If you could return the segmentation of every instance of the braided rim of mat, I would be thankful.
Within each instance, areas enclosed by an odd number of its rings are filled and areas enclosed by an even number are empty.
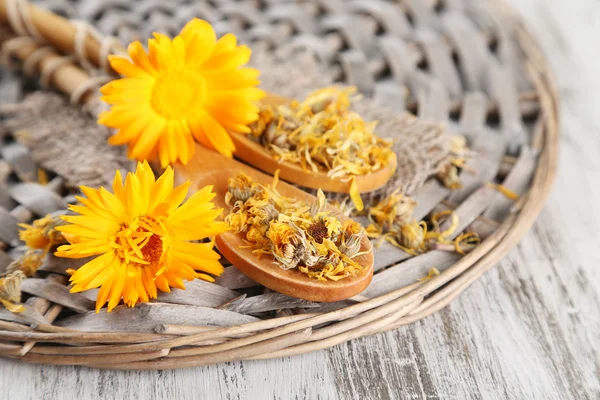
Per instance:
[[[351,305],[328,312],[322,309],[230,326],[212,327],[168,323],[160,312],[161,303],[140,305],[128,314],[124,310],[112,312],[134,322],[133,317],[157,323],[154,329],[144,334],[124,331],[94,332],[77,330],[75,326],[60,321],[61,310],[79,313],[76,317],[95,317],[71,297],[66,297],[65,277],[53,272],[44,279],[29,279],[28,302],[40,315],[35,321],[0,311],[0,355],[36,363],[78,365],[115,369],[158,369],[181,368],[238,360],[272,358],[307,353],[367,335],[391,330],[418,320],[442,309],[503,257],[527,232],[544,205],[556,172],[559,133],[557,95],[546,60],[523,25],[502,3],[473,4],[462,0],[408,1],[400,5],[381,1],[355,1],[348,3],[315,0],[300,4],[260,2],[260,9],[247,10],[250,3],[210,2],[225,18],[217,26],[271,47],[287,43],[310,47],[338,79],[357,86],[364,92],[427,118],[457,121],[461,132],[483,131],[496,133],[505,139],[507,157],[491,178],[503,176],[502,185],[521,194],[513,205],[477,177],[465,178],[465,189],[451,193],[432,180],[419,191],[438,201],[420,206],[427,213],[440,203],[454,208],[464,222],[486,239],[468,255],[450,260],[438,277],[398,286],[411,269],[423,275],[442,254],[438,249],[413,258],[395,255],[395,260],[384,254],[373,284]],[[105,78],[99,77],[84,87],[71,87],[69,78],[83,66],[106,67],[102,54],[121,50],[91,29],[86,33],[83,49],[76,49],[75,40],[65,40],[65,33],[47,29],[53,16],[23,2],[0,0],[0,23],[7,21],[7,12],[17,13],[19,23],[12,22],[12,30],[23,37],[12,40],[11,56],[28,61],[28,69],[42,74],[42,83],[51,84],[71,95],[72,102],[80,102]],[[20,183],[7,188],[17,205],[10,211],[0,210],[14,220],[29,221],[38,212],[22,194],[36,184]],[[17,174],[28,149],[16,142],[2,148],[2,156]],[[190,313],[213,312],[215,321],[233,312],[173,303],[168,306],[176,313],[187,307]],[[210,19],[204,8],[186,14]],[[43,51],[31,36],[54,46]],[[484,167],[491,156],[487,154],[475,158]],[[13,241],[2,239],[6,248],[16,245]],[[43,190],[60,190],[60,182]],[[323,38],[312,35],[318,25]],[[88,15],[103,14],[96,8]],[[310,5],[311,20],[304,7]],[[115,23],[112,32],[121,35]],[[494,152],[483,143],[483,150]],[[404,101],[407,88],[410,97]],[[159,13],[165,9],[155,5]]]

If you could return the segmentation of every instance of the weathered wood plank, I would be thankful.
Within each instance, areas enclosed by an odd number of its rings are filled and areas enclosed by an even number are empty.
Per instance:
[[[94,311],[84,314],[77,315],[60,320],[56,325],[87,332],[109,332],[113,331],[142,332],[150,333],[154,332],[156,327],[163,324],[214,326],[230,326],[257,321],[257,318],[232,312],[205,307],[159,303],[144,303],[132,308],[122,305],[116,307],[110,314],[103,308],[98,315]]]
[[[70,293],[67,286],[44,279],[34,278],[30,278],[24,280],[21,284],[21,291],[28,294],[46,299],[78,312],[83,313],[90,311],[94,309],[94,301],[92,301],[80,294],[76,293]]]
[[[169,293],[159,293],[158,298],[159,302],[179,304],[186,304],[194,306],[212,307],[214,308],[239,296],[239,294],[233,291],[216,284],[196,279],[198,280],[190,281],[185,283],[186,290],[174,289]]]
[[[221,286],[232,290],[257,286],[258,284],[250,278],[245,275],[238,270],[235,266],[228,266],[230,267],[225,267],[225,269],[221,276],[218,277],[215,282],[216,284]]]
[[[222,309],[243,314],[256,314],[262,312],[277,310],[296,308],[318,308],[319,304],[287,296],[280,293],[268,293],[261,295],[241,298],[239,301],[234,301],[221,308]]]
[[[431,268],[435,268],[442,272],[463,256],[456,253],[438,250],[434,250],[412,258],[375,275],[370,285],[359,295],[368,298],[373,298],[388,293],[393,290],[402,288],[417,281],[417,280],[426,276]]]

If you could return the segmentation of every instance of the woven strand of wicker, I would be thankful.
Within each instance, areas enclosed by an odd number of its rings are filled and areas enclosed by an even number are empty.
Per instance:
[[[131,310],[121,306],[111,313],[92,313],[94,293],[68,294],[66,270],[74,265],[49,256],[35,278],[22,281],[22,291],[29,296],[24,313],[14,314],[0,308],[0,355],[37,363],[82,365],[116,369],[157,369],[180,368],[243,359],[260,359],[301,354],[414,322],[443,308],[497,262],[528,230],[543,206],[556,171],[558,131],[557,95],[546,62],[522,23],[502,3],[449,0],[391,2],[380,0],[348,1],[262,1],[158,2],[101,2],[94,0],[71,2],[54,0],[37,3],[62,15],[85,20],[124,42],[145,37],[153,30],[174,34],[193,15],[213,21],[219,33],[232,31],[254,47],[276,50],[302,48],[315,54],[321,65],[335,80],[352,85],[399,111],[405,109],[425,119],[448,123],[449,130],[466,136],[477,154],[470,165],[478,174],[462,174],[463,189],[450,191],[432,179],[415,192],[417,219],[439,209],[454,208],[460,222],[456,234],[468,229],[479,233],[486,240],[465,256],[437,249],[414,257],[385,245],[376,252],[377,272],[371,285],[360,296],[345,302],[329,304],[308,303],[263,290],[230,265],[216,285],[198,281],[188,283],[188,289],[161,296],[159,302],[143,304]],[[6,128],[0,128],[3,133],[0,190],[0,271],[21,254],[16,224],[63,209],[70,200],[59,175],[45,185],[36,184],[37,168],[26,145],[14,141]],[[0,82],[2,104],[22,99],[21,80],[2,71]],[[486,183],[498,182],[521,196],[513,203]],[[65,64],[45,77],[54,84],[69,66]],[[442,274],[418,282],[433,265]],[[30,69],[39,71],[44,61],[42,56]]]

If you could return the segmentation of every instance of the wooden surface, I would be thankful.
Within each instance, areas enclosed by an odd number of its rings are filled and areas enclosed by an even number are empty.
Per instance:
[[[28,365],[0,359],[0,399],[61,399],[65,398],[178,399],[348,398],[375,399],[379,398],[600,399],[600,278],[597,268],[600,258],[597,248],[600,242],[599,133],[600,86],[598,48],[600,5],[592,0],[569,2],[561,0],[510,0],[511,4],[524,15],[534,34],[538,37],[556,72],[563,101],[563,130],[560,172],[553,195],[534,228],[511,254],[443,311],[416,324],[391,332],[357,340],[323,351],[291,358],[253,362],[238,362],[193,369],[158,372],[102,371],[82,368]]]

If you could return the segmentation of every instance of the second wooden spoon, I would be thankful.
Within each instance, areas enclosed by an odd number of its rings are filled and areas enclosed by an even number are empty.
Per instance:
[[[309,188],[318,189],[328,192],[349,193],[350,183],[339,179],[329,177],[326,172],[321,171],[317,172],[307,171],[297,164],[289,162],[278,162],[265,147],[243,134],[231,132],[230,134],[236,148],[234,156],[259,169],[272,175],[276,170],[280,170],[279,176],[283,180]],[[359,192],[369,192],[384,186],[393,175],[397,165],[396,156],[392,155],[387,166],[369,174],[355,177]],[[277,106],[289,103],[291,99],[271,94],[268,94],[261,102],[268,105]]]

